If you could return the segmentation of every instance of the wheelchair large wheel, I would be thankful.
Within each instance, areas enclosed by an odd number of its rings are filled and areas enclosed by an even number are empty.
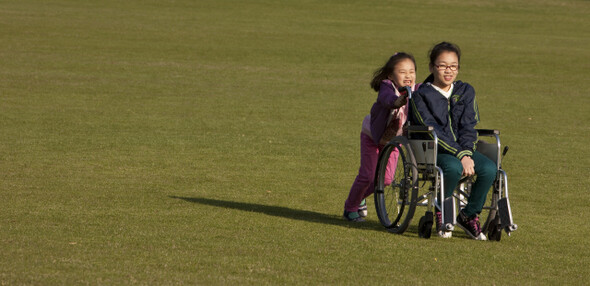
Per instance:
[[[376,170],[375,179],[375,190],[374,194],[376,211],[381,224],[390,232],[400,234],[406,230],[412,219],[415,210],[418,190],[417,187],[417,177],[418,173],[414,156],[406,137],[395,137],[381,150]],[[385,180],[387,167],[390,157],[398,155],[397,165],[389,167],[395,169],[393,180],[389,186],[385,186]]]

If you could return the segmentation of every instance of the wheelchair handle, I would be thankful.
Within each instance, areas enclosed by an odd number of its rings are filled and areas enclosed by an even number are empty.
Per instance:
[[[401,97],[406,97],[411,98],[412,91],[410,87],[410,86],[399,87],[398,90],[399,92]]]

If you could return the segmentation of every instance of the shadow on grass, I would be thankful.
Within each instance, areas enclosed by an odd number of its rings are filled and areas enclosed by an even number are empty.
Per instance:
[[[364,223],[354,223],[346,221],[341,217],[336,215],[330,215],[322,213],[310,211],[294,209],[286,207],[265,205],[253,203],[249,203],[194,197],[187,197],[169,196],[170,198],[182,200],[193,203],[218,207],[234,209],[243,211],[263,213],[267,215],[305,221],[317,223],[356,228],[387,232],[379,223],[368,221]]]

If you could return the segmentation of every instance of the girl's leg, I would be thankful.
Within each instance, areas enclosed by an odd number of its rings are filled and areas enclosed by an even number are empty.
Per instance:
[[[397,163],[399,155],[399,151],[398,149],[394,149],[394,150],[390,155],[390,159],[389,157],[387,168],[386,166],[385,180],[384,184],[388,186],[389,185],[391,184],[394,179],[395,171],[396,171]]]
[[[484,155],[479,152],[475,151],[472,157],[475,166],[474,167],[477,177],[472,187],[468,203],[464,209],[464,212],[467,217],[472,217],[480,213],[485,203],[487,196],[487,194],[493,183],[496,178],[497,172],[496,164]]]
[[[361,158],[359,172],[350,190],[349,195],[345,203],[345,210],[349,212],[357,212],[359,205],[364,197],[365,192],[369,189],[372,189],[374,174],[378,158],[379,151],[378,146],[375,145],[373,141],[368,135],[361,133],[361,144],[360,142]]]
[[[392,182],[394,179],[395,172],[396,170],[399,153],[398,149],[394,149],[390,155],[387,165],[384,180],[384,185],[389,186]],[[374,179],[378,157],[379,156],[377,156],[377,160],[375,162],[375,167],[373,173],[373,178],[363,197],[364,198],[368,197],[374,193]],[[377,155],[379,154],[379,152],[378,151]]]
[[[444,182],[444,190],[445,198],[452,196],[453,193],[458,184],[458,183],[462,176],[463,170],[462,164],[459,159],[452,155],[448,154],[437,154],[437,165],[441,168],[443,172]]]
[[[458,183],[462,176],[463,170],[461,162],[455,156],[447,154],[440,154],[440,152],[437,156],[437,165],[442,169],[443,173],[444,185],[442,186],[445,198],[451,197]],[[448,238],[452,237],[452,232],[443,228],[443,219],[441,210],[437,206],[435,211],[436,219],[436,229],[439,236],[444,238]],[[442,201],[438,203],[442,205]]]

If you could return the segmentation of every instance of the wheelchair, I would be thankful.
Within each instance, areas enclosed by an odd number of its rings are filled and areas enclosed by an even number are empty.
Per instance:
[[[438,167],[436,162],[437,154],[438,138],[433,127],[429,126],[417,126],[407,125],[407,136],[394,137],[380,152],[375,175],[375,186],[374,195],[376,212],[381,224],[391,233],[402,234],[407,230],[418,206],[426,208],[425,214],[420,219],[418,225],[418,236],[424,238],[430,238],[434,221],[434,207],[442,212],[442,226],[447,231],[454,230],[458,211],[466,205],[474,178],[470,177],[463,177],[460,181],[452,196],[445,199],[443,190],[444,180],[442,169]],[[501,165],[502,161],[508,150],[508,146],[501,149],[499,131],[478,129],[478,142],[475,149],[489,158],[497,165],[497,175],[479,218],[485,221],[481,229],[489,240],[500,241],[503,229],[509,236],[518,226],[514,224],[509,199],[507,176]],[[398,157],[393,180],[389,186],[385,185],[385,177],[387,164],[391,155]],[[488,143],[482,139],[493,139]],[[433,139],[423,140],[427,137]],[[432,136],[423,136],[428,134]]]

